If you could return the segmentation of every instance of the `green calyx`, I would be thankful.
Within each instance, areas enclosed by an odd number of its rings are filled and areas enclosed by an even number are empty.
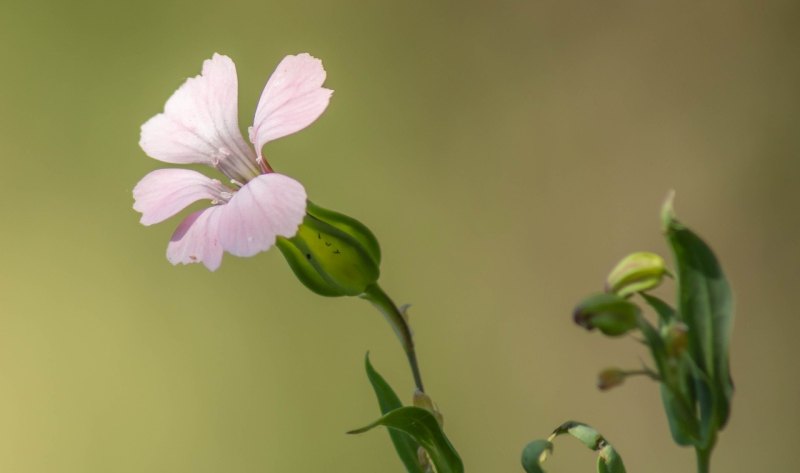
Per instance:
[[[367,227],[353,218],[318,206],[308,200],[306,215],[295,236],[291,238],[278,238],[276,244],[299,280],[312,291],[323,296],[356,296],[365,292],[366,288],[377,281],[379,276],[380,250],[377,240]]]

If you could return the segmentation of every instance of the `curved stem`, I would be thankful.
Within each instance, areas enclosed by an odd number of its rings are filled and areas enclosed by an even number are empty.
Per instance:
[[[412,333],[406,317],[385,292],[376,284],[372,284],[366,288],[365,292],[359,296],[369,301],[381,312],[389,323],[402,344],[410,366],[416,387],[419,391],[424,392],[424,389],[415,351]]]

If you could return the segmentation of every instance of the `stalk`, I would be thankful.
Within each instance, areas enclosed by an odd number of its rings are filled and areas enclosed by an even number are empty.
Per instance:
[[[385,292],[376,283],[367,287],[365,291],[360,297],[372,303],[383,315],[394,331],[401,343],[406,354],[412,373],[417,390],[424,393],[424,388],[416,356],[412,333],[410,327],[406,318],[402,312]]]

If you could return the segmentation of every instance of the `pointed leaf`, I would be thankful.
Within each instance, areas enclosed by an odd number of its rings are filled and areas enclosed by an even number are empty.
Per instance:
[[[678,313],[681,319],[689,328],[689,351],[698,368],[707,376],[709,382],[695,382],[700,407],[703,430],[712,435],[717,430],[723,428],[728,419],[733,389],[729,365],[729,345],[733,320],[733,306],[731,289],[713,252],[703,240],[676,219],[672,207],[671,195],[662,208],[662,218],[665,234],[674,254],[676,266],[676,276],[678,283]],[[711,442],[712,438],[707,436],[706,441]],[[707,409],[711,402],[714,408]]]
[[[365,357],[365,364],[367,375],[377,397],[382,415],[402,407],[402,403],[391,387],[385,380],[373,367],[369,359],[369,352]],[[398,455],[409,473],[424,473],[418,459],[418,454],[419,444],[409,435],[399,430],[391,429],[387,429]]]
[[[388,413],[376,421],[362,428],[347,432],[351,434],[363,433],[380,425],[407,433],[427,451],[438,473],[463,473],[464,469],[461,459],[443,432],[434,416],[427,410],[415,407],[402,407]]]
[[[660,327],[666,325],[676,317],[676,311],[667,303],[658,297],[645,293],[641,293],[641,295],[645,300],[656,312],[658,314]]]

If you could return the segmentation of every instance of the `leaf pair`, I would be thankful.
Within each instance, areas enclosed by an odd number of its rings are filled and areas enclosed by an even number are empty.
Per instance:
[[[464,469],[461,459],[445,435],[434,415],[426,409],[410,406],[404,407],[396,394],[388,383],[372,366],[367,355],[365,359],[366,372],[374,390],[383,416],[367,426],[348,432],[354,434],[366,432],[378,426],[384,426],[388,428],[390,436],[396,450],[408,473],[422,473],[426,472],[419,459],[419,447],[423,447],[438,473],[463,473]]]

